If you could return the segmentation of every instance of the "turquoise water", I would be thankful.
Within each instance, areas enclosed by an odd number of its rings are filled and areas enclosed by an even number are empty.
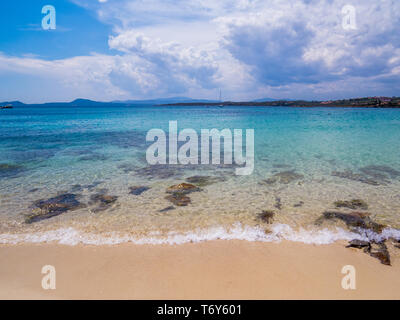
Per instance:
[[[324,210],[334,209],[333,202],[339,200],[362,199],[369,204],[368,212],[374,220],[394,228],[400,228],[400,109],[380,109],[253,107],[174,107],[138,106],[134,107],[20,107],[0,111],[0,232],[5,240],[12,235],[52,234],[52,240],[79,234],[122,239],[142,239],[170,237],[184,237],[195,233],[197,238],[242,238],[257,239],[271,232],[276,236],[282,229],[298,234],[302,230],[317,233],[323,230],[314,223]],[[193,128],[200,134],[200,129],[255,129],[255,169],[251,176],[235,176],[233,166],[182,166],[150,167],[145,160],[145,149],[152,144],[145,141],[147,131],[158,127],[168,132],[168,123],[173,120],[178,121],[178,130]],[[29,225],[24,221],[35,209],[34,201],[50,198],[65,193],[74,193],[83,207]],[[201,187],[202,191],[190,193],[191,204],[178,208],[165,198],[167,187],[182,182],[194,174],[216,177],[210,184]],[[118,197],[116,201],[100,210],[90,197],[99,193]],[[267,225],[256,217],[263,210],[275,210],[274,222]],[[150,189],[138,195],[128,193],[132,186],[144,186]],[[333,232],[341,224],[323,225]],[[171,206],[175,208],[162,211]]]

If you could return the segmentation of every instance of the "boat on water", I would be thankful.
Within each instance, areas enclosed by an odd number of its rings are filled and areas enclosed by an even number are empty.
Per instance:
[[[3,106],[0,106],[0,109],[11,109],[14,107],[11,105],[7,105]]]
[[[220,88],[219,95],[219,100],[220,104],[218,106],[222,108],[223,107],[222,100],[222,93]]]

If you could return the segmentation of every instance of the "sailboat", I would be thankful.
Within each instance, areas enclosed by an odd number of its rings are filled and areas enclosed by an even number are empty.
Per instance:
[[[223,107],[222,100],[222,95],[221,90],[220,88],[219,95],[219,103],[220,101],[219,107]]]

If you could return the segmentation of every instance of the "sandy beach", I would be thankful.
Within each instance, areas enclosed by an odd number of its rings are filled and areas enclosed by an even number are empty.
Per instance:
[[[56,244],[36,244],[0,245],[0,299],[7,299],[400,299],[400,259],[392,254],[392,266],[384,266],[377,260],[357,249],[347,249],[344,242],[327,245],[310,245],[292,242],[269,243],[234,241],[213,241],[172,246],[168,245],[143,245],[123,244],[112,246],[68,246]],[[44,265],[53,265],[56,270],[56,290],[44,290],[41,285],[42,277],[41,270]],[[356,290],[344,290],[341,285],[344,276],[341,272],[344,265],[353,265],[356,270]]]

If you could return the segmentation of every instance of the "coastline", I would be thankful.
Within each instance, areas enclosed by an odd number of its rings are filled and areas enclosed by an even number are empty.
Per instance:
[[[345,249],[346,242],[342,241],[327,245],[314,245],[285,241],[278,243],[253,242],[237,240],[218,240],[178,245],[138,245],[127,243],[111,246],[97,246],[83,245],[69,246],[51,243],[39,244],[0,245],[0,258],[3,262],[0,266],[0,299],[7,299],[263,299],[400,299],[400,260],[397,253],[392,260],[392,266],[384,266],[377,260],[357,249]],[[44,265],[53,265],[56,269],[56,290],[43,290],[41,286],[42,277],[41,270]],[[356,290],[344,290],[340,285],[344,276],[341,272],[344,265],[353,265],[356,269]]]

